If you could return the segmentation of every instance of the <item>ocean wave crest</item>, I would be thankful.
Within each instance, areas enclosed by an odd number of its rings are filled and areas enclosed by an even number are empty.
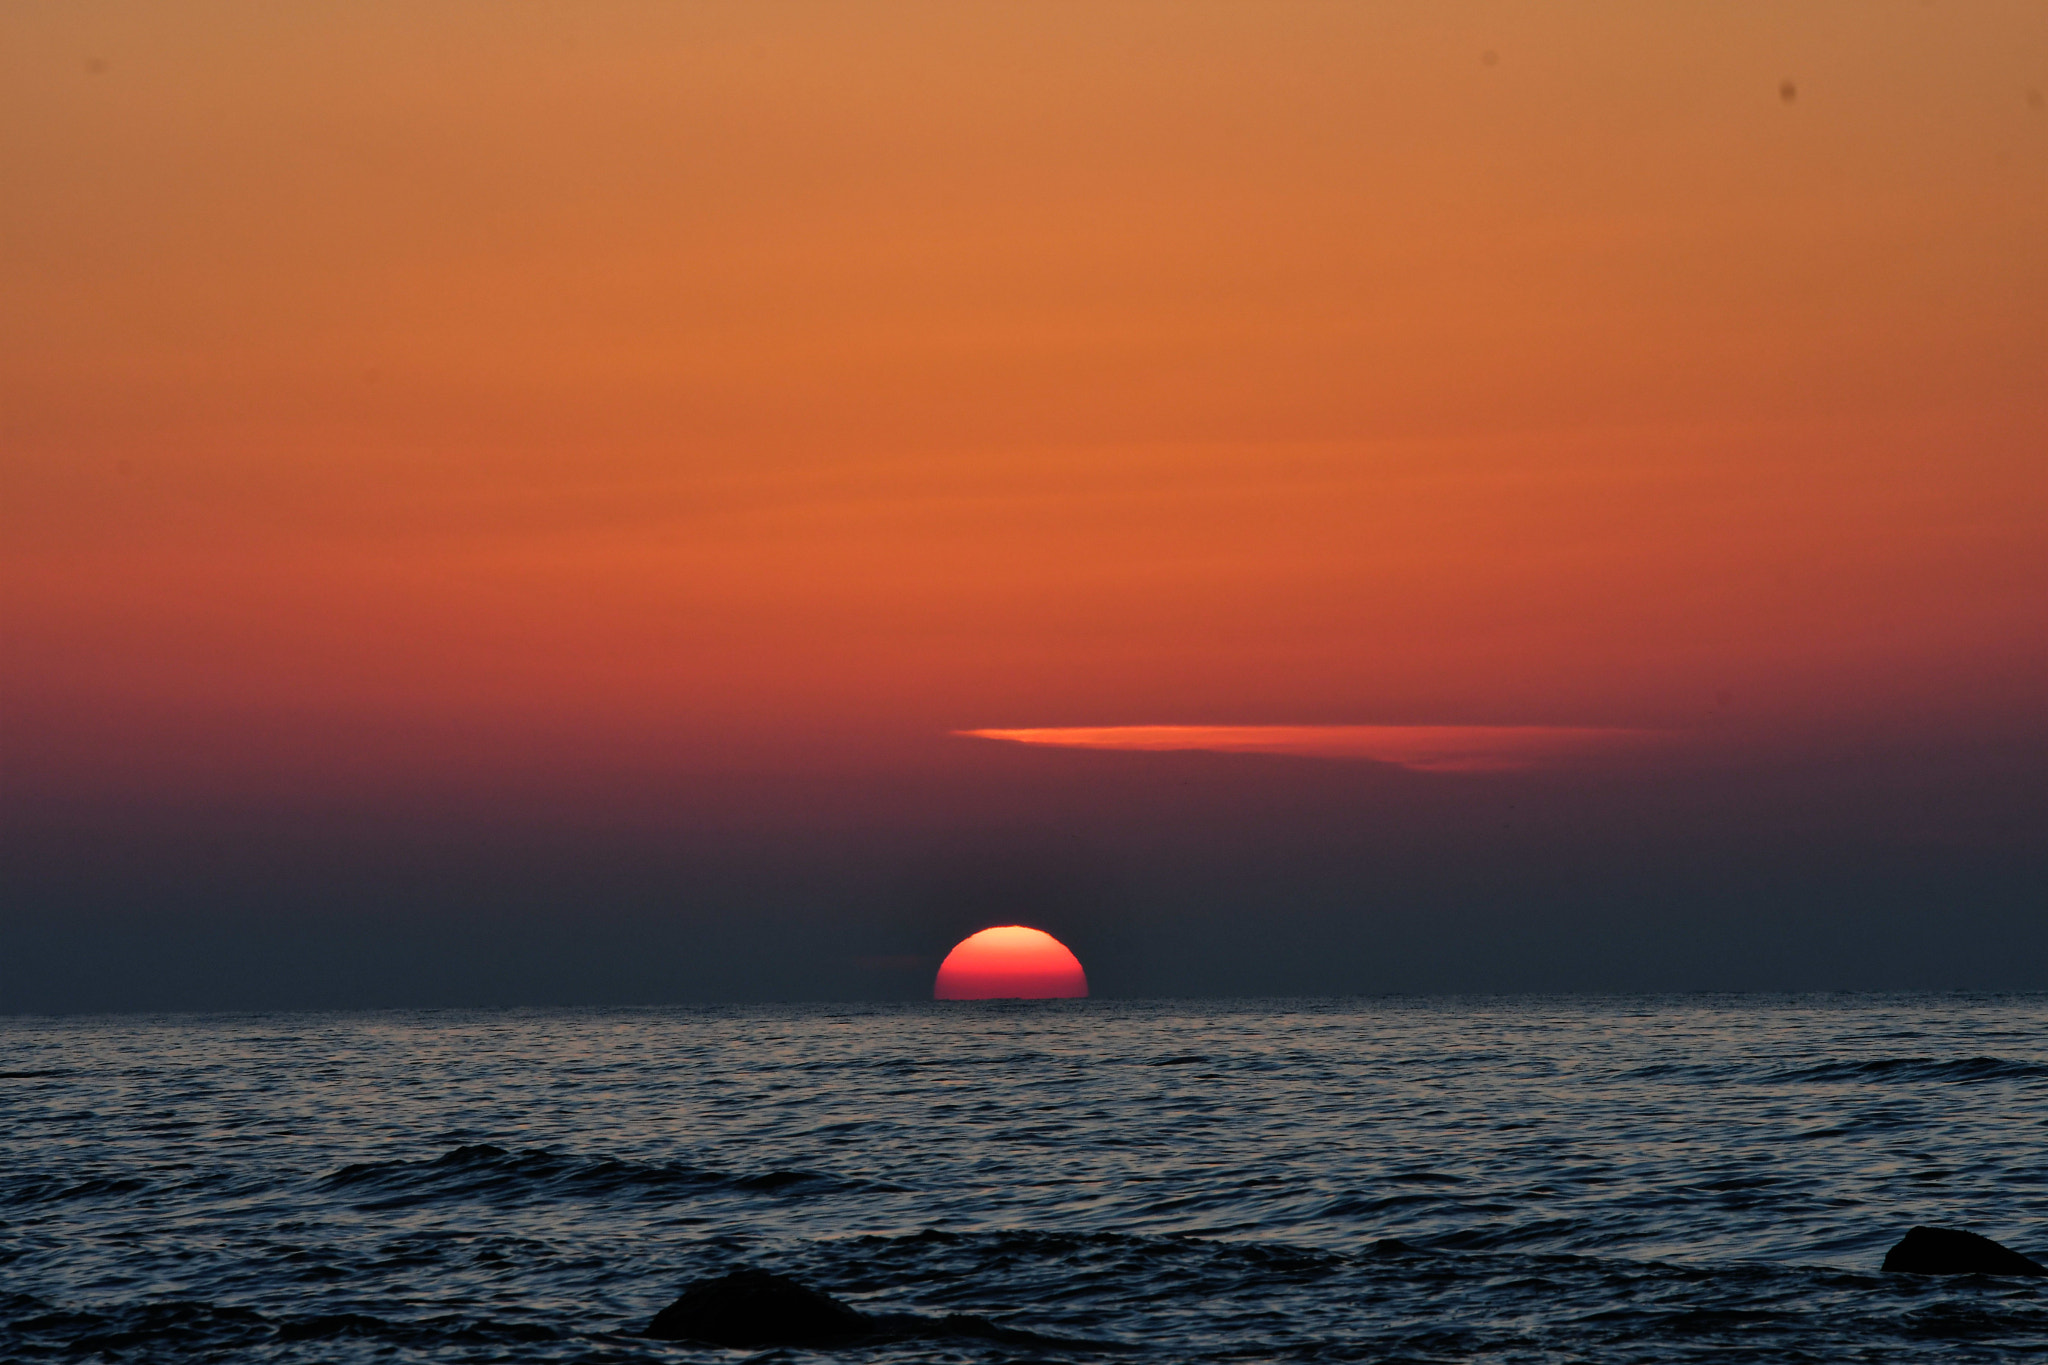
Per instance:
[[[726,1190],[754,1193],[827,1193],[900,1188],[871,1182],[852,1181],[816,1172],[780,1169],[738,1174],[683,1165],[568,1155],[539,1149],[515,1151],[491,1144],[465,1144],[429,1160],[352,1163],[326,1176],[320,1182],[326,1189],[370,1195],[369,1205],[383,1207],[449,1199],[472,1199],[496,1202],[526,1198],[670,1197]]]

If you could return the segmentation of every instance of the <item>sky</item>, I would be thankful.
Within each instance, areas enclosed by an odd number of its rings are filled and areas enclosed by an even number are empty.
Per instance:
[[[2038,4],[717,3],[9,4],[0,29],[0,1010],[340,1007],[921,996],[951,943],[989,923],[1036,923],[1076,948],[1096,995],[1587,989],[2048,988],[2048,16]]]

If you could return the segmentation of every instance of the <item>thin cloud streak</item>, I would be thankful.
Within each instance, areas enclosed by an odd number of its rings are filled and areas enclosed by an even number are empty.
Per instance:
[[[1638,749],[1672,738],[1670,732],[1602,727],[1366,725],[1273,726],[1175,726],[1171,725],[961,730],[952,733],[962,736],[1044,746],[1155,752],[1184,751],[1263,754],[1388,763],[1423,773],[1474,773],[1520,771],[1553,762]]]

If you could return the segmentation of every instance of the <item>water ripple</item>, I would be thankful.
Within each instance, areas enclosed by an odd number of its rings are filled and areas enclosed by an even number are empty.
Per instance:
[[[2005,1360],[2048,1349],[2048,1286],[2022,1281],[1933,1281],[1877,1273],[1884,1248],[1913,1222],[1969,1225],[2038,1256],[2047,1250],[2048,1003],[2037,997],[1819,997],[971,1005],[0,1021],[0,1360],[625,1361],[726,1358],[636,1335],[688,1279],[748,1264],[792,1274],[877,1314],[985,1323],[986,1333],[862,1347],[865,1361],[1093,1359],[1105,1348],[1162,1360]]]

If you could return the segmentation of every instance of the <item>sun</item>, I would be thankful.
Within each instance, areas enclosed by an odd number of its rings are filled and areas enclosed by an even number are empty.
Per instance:
[[[940,966],[934,986],[934,999],[949,1000],[1078,998],[1088,996],[1087,978],[1079,961],[1071,951],[1050,934],[1026,926],[1012,925],[985,929],[956,944]]]

